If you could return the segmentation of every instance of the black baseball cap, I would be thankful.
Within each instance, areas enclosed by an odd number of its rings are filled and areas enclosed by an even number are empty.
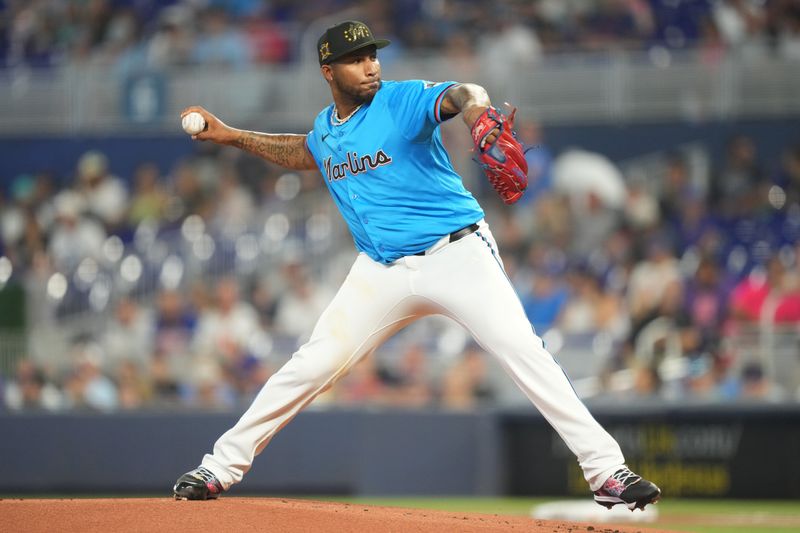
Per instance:
[[[389,40],[381,39],[375,39],[369,28],[361,21],[349,20],[337,24],[327,29],[318,41],[318,56],[320,65],[328,64],[356,50],[372,45],[379,49],[391,44]]]

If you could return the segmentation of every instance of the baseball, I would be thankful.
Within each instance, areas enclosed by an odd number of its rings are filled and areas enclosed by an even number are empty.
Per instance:
[[[205,120],[201,114],[197,112],[190,112],[182,118],[182,127],[187,134],[194,135],[203,131],[206,126]]]

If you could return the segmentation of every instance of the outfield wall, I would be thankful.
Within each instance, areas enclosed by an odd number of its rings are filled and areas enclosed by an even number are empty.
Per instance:
[[[275,494],[434,495],[588,495],[574,459],[542,418],[534,413],[497,412],[476,414],[351,411],[303,412],[275,438],[235,493]],[[4,481],[0,493],[168,493],[178,474],[194,467],[221,433],[237,420],[234,415],[215,413],[169,414],[132,413],[121,415],[0,415],[0,471]],[[597,417],[619,440],[632,467],[646,473],[672,496],[771,498],[800,498],[800,407],[779,408],[646,410],[627,412],[593,409]]]

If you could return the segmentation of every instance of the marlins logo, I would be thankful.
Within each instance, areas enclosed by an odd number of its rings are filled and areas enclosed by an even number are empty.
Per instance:
[[[329,181],[337,181],[346,178],[348,173],[354,176],[367,171],[367,169],[374,170],[381,166],[391,164],[393,159],[380,148],[374,156],[367,154],[360,157],[357,152],[348,152],[346,161],[336,164],[332,164],[332,157],[330,156],[323,161],[324,170]]]
[[[356,24],[352,24],[344,31],[344,35],[345,39],[349,42],[353,42],[360,39],[367,39],[371,37],[370,31],[365,24],[357,23]]]

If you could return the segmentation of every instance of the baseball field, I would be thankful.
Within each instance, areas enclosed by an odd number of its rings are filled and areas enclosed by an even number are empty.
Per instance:
[[[552,501],[548,499],[512,498],[359,498],[228,497],[210,502],[178,502],[166,497],[53,497],[47,498],[6,497],[0,499],[0,514],[5,532],[81,531],[85,532],[170,531],[183,528],[188,524],[201,524],[204,529],[220,532],[233,531],[320,532],[494,532],[507,531],[562,532],[594,531],[608,533],[623,533],[669,531],[714,532],[795,532],[800,530],[800,505],[795,501],[671,500],[657,504],[658,518],[651,522],[542,520],[531,518],[531,511]]]
[[[737,532],[745,533],[794,532],[800,531],[800,501],[777,501],[666,499],[657,504],[658,517],[653,523],[637,523],[625,525],[621,530],[666,530],[708,533]],[[496,513],[506,516],[530,516],[532,509],[553,501],[553,499],[531,498],[496,498],[476,499],[472,498],[446,499],[431,498],[425,499],[403,498],[393,499],[364,498],[351,501],[365,504],[384,506],[399,506],[420,509],[430,509],[447,510],[452,512],[465,511],[480,513]],[[595,524],[596,530],[602,531],[610,526],[602,524]]]

